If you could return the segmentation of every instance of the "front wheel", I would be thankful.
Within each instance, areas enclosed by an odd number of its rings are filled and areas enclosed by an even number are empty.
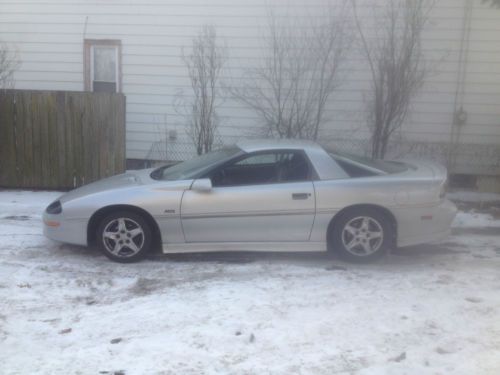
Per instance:
[[[152,233],[148,224],[141,216],[131,212],[116,212],[107,216],[101,221],[97,231],[97,241],[102,252],[111,260],[123,263],[129,263],[141,260],[146,256],[151,247],[152,237]]]
[[[345,212],[336,220],[330,234],[331,244],[334,250],[342,258],[349,261],[358,262],[368,262],[378,259],[384,255],[386,251],[392,244],[392,226],[386,216],[377,210],[367,208],[365,209],[353,209]]]

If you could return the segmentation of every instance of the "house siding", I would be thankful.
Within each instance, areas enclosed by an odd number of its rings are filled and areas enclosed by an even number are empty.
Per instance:
[[[173,103],[179,94],[189,95],[189,79],[181,58],[182,46],[189,48],[191,39],[204,23],[213,23],[228,47],[229,55],[223,80],[237,86],[251,67],[258,63],[262,53],[262,36],[269,4],[279,10],[320,15],[329,0],[264,1],[260,0],[147,0],[142,2],[127,0],[62,0],[56,1],[0,0],[0,39],[17,50],[22,64],[15,75],[15,87],[21,89],[64,90],[84,90],[83,39],[119,39],[122,44],[122,92],[127,96],[127,158],[142,158],[151,157],[152,145],[169,130],[175,130],[179,137],[169,145],[169,158],[178,159],[189,157],[194,150],[186,133],[186,121],[175,109]],[[428,29],[424,36],[424,51],[432,66],[432,72],[413,105],[400,137],[402,143],[430,143],[437,149],[450,143],[468,151],[458,157],[452,167],[463,173],[477,173],[477,167],[470,158],[486,149],[491,158],[487,170],[500,174],[500,151],[495,151],[500,143],[500,9],[490,8],[479,0],[438,0],[432,13]],[[322,129],[321,140],[354,149],[369,138],[364,102],[370,86],[367,66],[354,41],[344,66],[342,85],[330,100],[327,113],[329,120]],[[221,123],[219,130],[223,142],[228,143],[241,138],[258,134],[259,124],[255,114],[228,96],[220,108]],[[460,128],[458,137],[452,134],[454,110],[461,107],[467,112],[468,122]],[[472,1],[469,32],[463,42],[464,28],[469,1]],[[369,2],[360,3],[360,16],[368,21],[370,16]]]

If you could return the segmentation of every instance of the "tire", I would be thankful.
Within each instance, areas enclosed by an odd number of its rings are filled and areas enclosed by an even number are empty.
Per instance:
[[[143,259],[150,252],[152,241],[152,231],[145,219],[141,216],[132,212],[123,211],[119,211],[106,216],[99,224],[96,235],[96,241],[100,250],[111,260],[122,263],[132,263]]]
[[[384,214],[377,210],[372,208],[354,208],[341,214],[335,221],[333,226],[330,230],[330,242],[332,250],[341,258],[350,262],[365,263],[380,259],[393,244],[393,229],[389,219]]]

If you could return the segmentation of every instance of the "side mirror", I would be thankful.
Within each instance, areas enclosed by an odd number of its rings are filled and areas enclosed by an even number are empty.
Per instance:
[[[212,190],[212,183],[210,179],[208,178],[203,178],[201,179],[197,179],[193,182],[191,186],[191,190],[199,192],[206,193]]]

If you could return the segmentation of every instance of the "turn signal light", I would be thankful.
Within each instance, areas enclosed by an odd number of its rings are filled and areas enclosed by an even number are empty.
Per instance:
[[[58,227],[60,226],[60,222],[54,221],[44,221],[45,225],[49,226],[50,227]]]

